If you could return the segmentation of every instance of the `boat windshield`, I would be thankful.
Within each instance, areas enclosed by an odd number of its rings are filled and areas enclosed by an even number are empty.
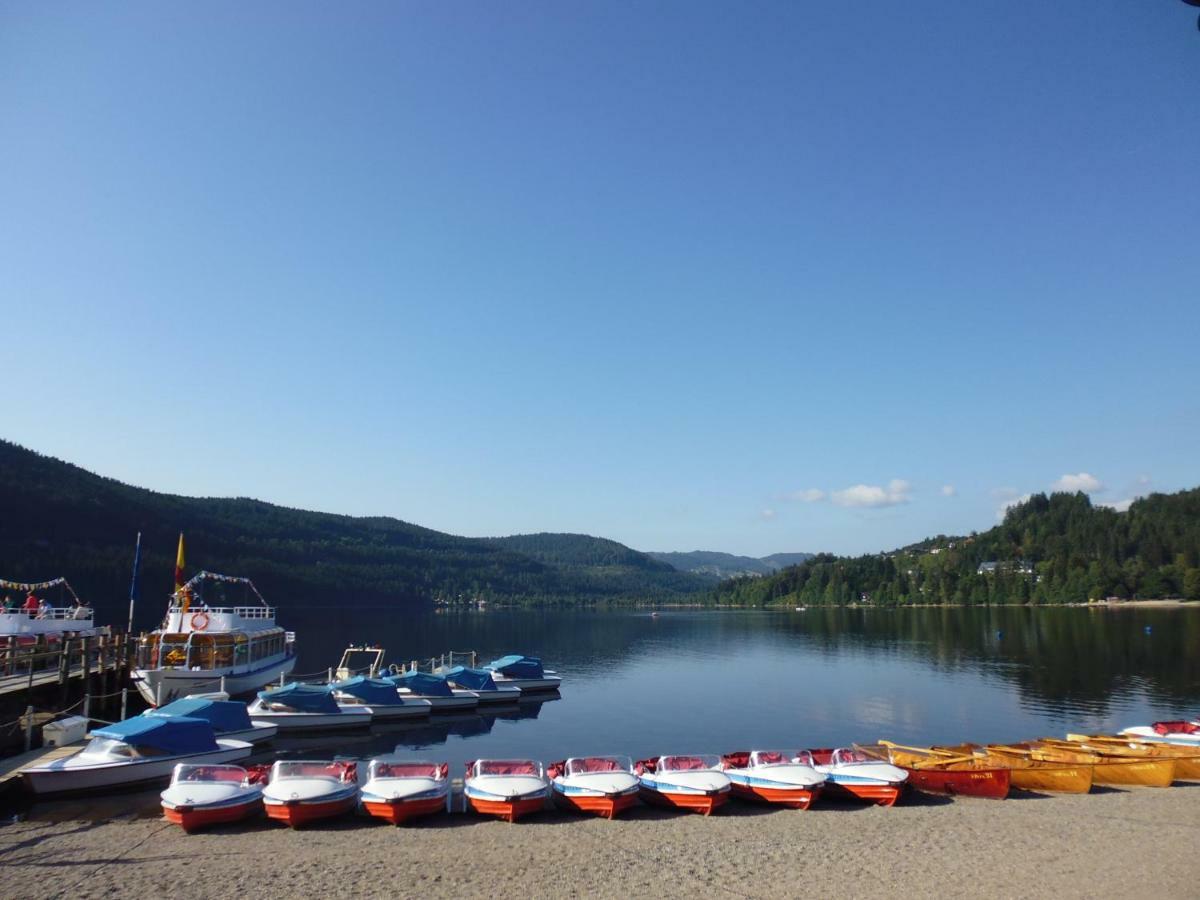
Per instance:
[[[247,776],[246,770],[240,766],[226,765],[204,765],[180,764],[175,766],[171,783],[221,782],[245,783]]]
[[[627,756],[605,756],[601,757],[570,758],[565,762],[565,774],[569,776],[589,773],[606,772],[633,772],[633,766],[631,758]]]
[[[337,781],[343,780],[346,769],[346,764],[341,762],[321,761],[280,761],[275,762],[272,769],[270,778],[271,782],[292,778],[325,778]]]
[[[543,769],[541,763],[533,760],[477,760],[473,767],[473,776],[494,775],[509,776],[518,775],[543,777]]]
[[[110,738],[95,737],[83,748],[82,755],[127,758],[134,758],[137,754],[132,746],[122,741]]]
[[[657,772],[675,771],[719,770],[721,766],[721,759],[715,755],[668,756],[660,757],[657,767]]]
[[[760,751],[753,751],[750,755],[749,766],[796,765],[806,765],[811,767],[814,763],[808,751],[792,750],[764,750]]]
[[[441,780],[448,774],[448,768],[435,762],[391,759],[375,759],[370,762],[368,769],[368,778],[403,778],[420,777]]]
[[[877,762],[861,751],[851,748],[838,748],[832,754],[831,761],[833,765],[842,765]]]

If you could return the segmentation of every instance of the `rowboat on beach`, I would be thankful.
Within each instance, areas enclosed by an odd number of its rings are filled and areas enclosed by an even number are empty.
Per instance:
[[[957,745],[932,748],[949,752],[954,755],[971,755],[991,766],[1011,769],[1011,786],[1020,790],[1039,792],[1074,793],[1088,793],[1092,788],[1095,768],[1089,763],[1047,761],[1017,754],[1002,754],[976,744],[968,743]]]
[[[369,815],[399,825],[413,818],[449,810],[450,784],[448,764],[405,759],[397,756],[383,756],[372,759],[368,766],[367,779],[361,788],[360,802],[364,811]]]
[[[881,761],[851,747],[814,749],[807,751],[815,763],[816,771],[825,775],[825,790],[888,807],[894,805],[907,785],[908,774],[904,769]]]
[[[535,760],[515,759],[511,760],[476,760],[467,764],[467,775],[464,781],[464,794],[468,807],[478,814],[496,816],[511,823],[523,816],[545,809],[550,790],[550,786],[541,763]]]
[[[936,750],[930,747],[912,747],[880,739],[878,745],[854,745],[861,752],[905,769],[908,774],[908,783],[917,789],[936,793],[993,799],[1006,799],[1011,783],[1011,770],[1006,767],[993,766],[971,754],[957,754]]]
[[[1174,759],[1176,764],[1175,775],[1176,780],[1200,780],[1200,747],[1194,747],[1137,739],[1127,736],[1106,736],[1086,735],[1070,733],[1066,739],[1087,749],[1111,755]]]
[[[174,770],[170,786],[160,795],[164,818],[180,826],[188,833],[215,825],[240,821],[262,811],[262,786],[251,782],[249,773],[242,766],[202,764],[177,764]]]
[[[755,750],[726,753],[721,759],[730,780],[733,793],[740,798],[760,801],[796,809],[807,809],[817,799],[826,780],[826,776],[817,771],[812,757],[807,752],[796,750],[781,751]]]
[[[569,758],[548,766],[546,775],[550,778],[553,798],[558,806],[574,811],[597,814],[609,819],[638,802],[639,780],[629,756],[590,756]]]
[[[1122,786],[1169,787],[1174,779],[1175,763],[1172,759],[1131,758],[1100,754],[1060,745],[1051,741],[1029,741],[1015,744],[999,745],[989,745],[989,749],[1005,755],[1016,755],[1042,761],[1091,764],[1093,768],[1093,782],[1097,784]]]
[[[316,821],[342,815],[354,809],[358,797],[357,764],[353,761],[278,760],[271,766],[267,785],[263,790],[263,803],[268,817],[292,827],[297,827]]]
[[[708,816],[728,801],[732,787],[731,779],[723,770],[721,759],[715,755],[667,755],[640,761],[635,768],[639,776],[639,794],[647,802],[674,809],[694,811]]]

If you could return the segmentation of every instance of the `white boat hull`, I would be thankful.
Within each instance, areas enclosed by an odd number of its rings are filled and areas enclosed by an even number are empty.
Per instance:
[[[223,691],[231,696],[251,693],[276,683],[295,668],[296,655],[282,656],[273,661],[261,661],[250,667],[204,670],[191,670],[179,668],[135,669],[132,679],[143,699],[153,706],[162,705],[189,695],[221,690],[221,679],[225,678]]]
[[[544,678],[530,678],[526,679],[518,678],[512,678],[493,672],[493,680],[499,688],[518,687],[523,693],[540,692],[549,692],[558,690],[562,681],[561,677],[548,672]]]
[[[473,692],[467,691],[454,690],[454,696],[448,697],[413,694],[408,688],[399,688],[398,693],[407,703],[419,700],[429,703],[431,711],[473,709],[479,704],[478,695]]]
[[[280,732],[365,728],[370,725],[374,717],[370,707],[341,707],[339,713],[314,713],[274,711],[264,708],[260,700],[256,700],[248,706],[248,712],[254,725],[273,725]]]
[[[221,738],[216,741],[219,749],[198,753],[127,760],[89,762],[82,752],[41,766],[28,767],[21,773],[28,787],[37,795],[72,793],[117,788],[169,779],[178,763],[231,763],[250,757],[254,746],[247,742]]]

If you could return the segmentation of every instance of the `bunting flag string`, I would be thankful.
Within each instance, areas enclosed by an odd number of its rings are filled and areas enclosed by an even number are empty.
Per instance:
[[[12,590],[30,592],[41,591],[61,586],[65,588],[76,601],[80,599],[63,576],[49,581],[34,583],[27,583],[17,582],[0,579],[0,590]]]
[[[206,581],[247,585],[254,594],[263,605],[267,605],[265,600],[249,578],[223,575],[205,571],[201,571],[180,588],[175,594],[181,594],[189,591],[199,593],[195,590],[199,584]]]

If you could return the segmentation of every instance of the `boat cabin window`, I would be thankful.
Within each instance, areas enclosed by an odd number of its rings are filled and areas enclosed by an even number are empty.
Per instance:
[[[272,782],[283,779],[294,778],[327,778],[333,780],[348,780],[346,776],[351,767],[355,766],[354,762],[322,761],[278,761],[273,765],[270,779]]]
[[[88,755],[132,758],[134,754],[133,749],[129,744],[116,739],[99,737],[94,737],[81,752]]]
[[[245,781],[247,777],[246,770],[238,766],[216,765],[191,765],[181,764],[176,766],[173,775],[173,783],[188,782],[231,782],[240,783]]]
[[[832,765],[840,765],[856,763],[865,763],[873,761],[866,754],[851,748],[837,748],[832,755]]]

